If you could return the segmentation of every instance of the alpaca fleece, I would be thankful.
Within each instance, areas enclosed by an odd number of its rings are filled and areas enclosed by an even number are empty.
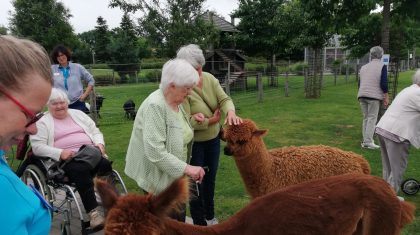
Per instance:
[[[105,224],[105,235],[132,235],[136,234],[149,235],[217,235],[253,235],[257,234],[272,235],[295,235],[299,234],[312,235],[377,235],[399,235],[403,226],[411,222],[414,218],[414,205],[398,200],[395,193],[385,181],[378,177],[360,174],[345,174],[311,181],[288,187],[253,200],[244,208],[227,220],[219,224],[211,226],[197,226],[179,222],[167,217],[170,210],[181,203],[185,203],[188,199],[188,184],[186,178],[177,180],[159,195],[153,196],[128,195],[119,198],[110,185],[103,181],[96,181],[97,189],[102,198],[103,204],[108,212]]]
[[[232,155],[239,170],[247,191],[253,198],[258,197],[285,187],[314,179],[318,179],[341,174],[350,173],[370,174],[370,167],[368,161],[358,154],[333,147],[321,145],[313,146],[296,146],[277,148],[268,150],[262,138],[267,132],[267,130],[259,130],[254,122],[246,118],[242,125],[233,125],[225,127],[224,137],[227,143],[225,150],[225,155]]]

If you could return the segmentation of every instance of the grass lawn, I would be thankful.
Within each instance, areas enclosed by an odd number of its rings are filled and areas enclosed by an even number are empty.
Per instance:
[[[256,91],[241,92],[237,91],[232,91],[232,97],[237,108],[237,114],[243,118],[249,118],[255,121],[260,128],[270,130],[264,138],[266,145],[270,148],[293,145],[304,145],[321,144],[333,146],[361,154],[370,162],[373,175],[381,176],[380,150],[365,150],[360,147],[362,114],[356,97],[357,93],[357,83],[353,75],[347,83],[341,75],[338,80],[337,85],[333,86],[333,76],[326,76],[320,99],[304,99],[303,78],[296,76],[289,78],[289,97],[284,97],[284,77],[280,77],[278,81],[279,86],[275,88],[265,89],[263,102],[258,103]],[[142,84],[102,87],[97,87],[96,91],[105,97],[101,112],[100,127],[106,138],[108,155],[114,162],[114,167],[123,175],[130,192],[141,192],[134,182],[123,174],[125,154],[131,133],[133,122],[124,119],[123,103],[130,98],[134,100],[137,109],[146,96],[159,86],[155,83],[146,83]],[[221,149],[220,165],[217,177],[215,198],[216,216],[223,221],[242,208],[249,202],[250,198],[245,192],[243,184],[233,159],[224,155]],[[420,180],[420,151],[413,148],[409,151],[411,156],[405,176]],[[411,84],[411,77],[414,71],[400,73],[399,82],[399,90]],[[420,220],[418,217],[412,225],[407,226],[403,234],[420,234]],[[404,196],[407,201],[414,202],[419,208],[420,204],[420,194],[415,196]],[[420,215],[417,209],[417,217]]]

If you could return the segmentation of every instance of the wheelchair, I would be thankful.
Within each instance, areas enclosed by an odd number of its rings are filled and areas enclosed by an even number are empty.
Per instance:
[[[67,177],[57,177],[59,174],[50,170],[46,163],[47,159],[40,158],[33,155],[29,151],[27,155],[16,171],[16,173],[24,183],[31,187],[35,187],[43,197],[52,206],[51,215],[53,220],[53,224],[56,224],[56,220],[62,218],[59,222],[59,228],[54,228],[54,225],[52,229],[59,229],[61,235],[71,235],[73,230],[80,229],[82,235],[94,233],[102,229],[101,227],[92,230],[86,213],[75,188],[73,184],[69,181]],[[127,194],[127,189],[119,173],[113,169],[109,176],[105,176],[105,179],[112,184],[120,195]],[[97,195],[98,204],[101,205],[100,197]],[[74,224],[78,219],[80,222],[80,226]]]

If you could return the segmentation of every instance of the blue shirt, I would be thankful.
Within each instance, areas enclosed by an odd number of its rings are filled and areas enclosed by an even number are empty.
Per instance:
[[[0,161],[0,234],[15,235],[46,235],[49,233],[51,225],[51,216],[49,210],[42,204],[40,200],[16,175],[10,168],[1,156]],[[4,156],[4,152],[0,150],[0,154]]]

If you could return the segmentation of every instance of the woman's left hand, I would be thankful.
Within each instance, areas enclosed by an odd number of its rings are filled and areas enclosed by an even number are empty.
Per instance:
[[[239,125],[243,122],[241,118],[238,116],[236,116],[235,111],[231,110],[229,112],[228,110],[227,116],[224,122],[224,124],[233,125]]]
[[[86,97],[83,93],[79,98],[79,99],[81,102],[85,102],[86,98]]]
[[[99,148],[102,154],[102,155],[106,155],[105,149],[104,145],[99,143],[100,144],[95,144],[95,146]]]

